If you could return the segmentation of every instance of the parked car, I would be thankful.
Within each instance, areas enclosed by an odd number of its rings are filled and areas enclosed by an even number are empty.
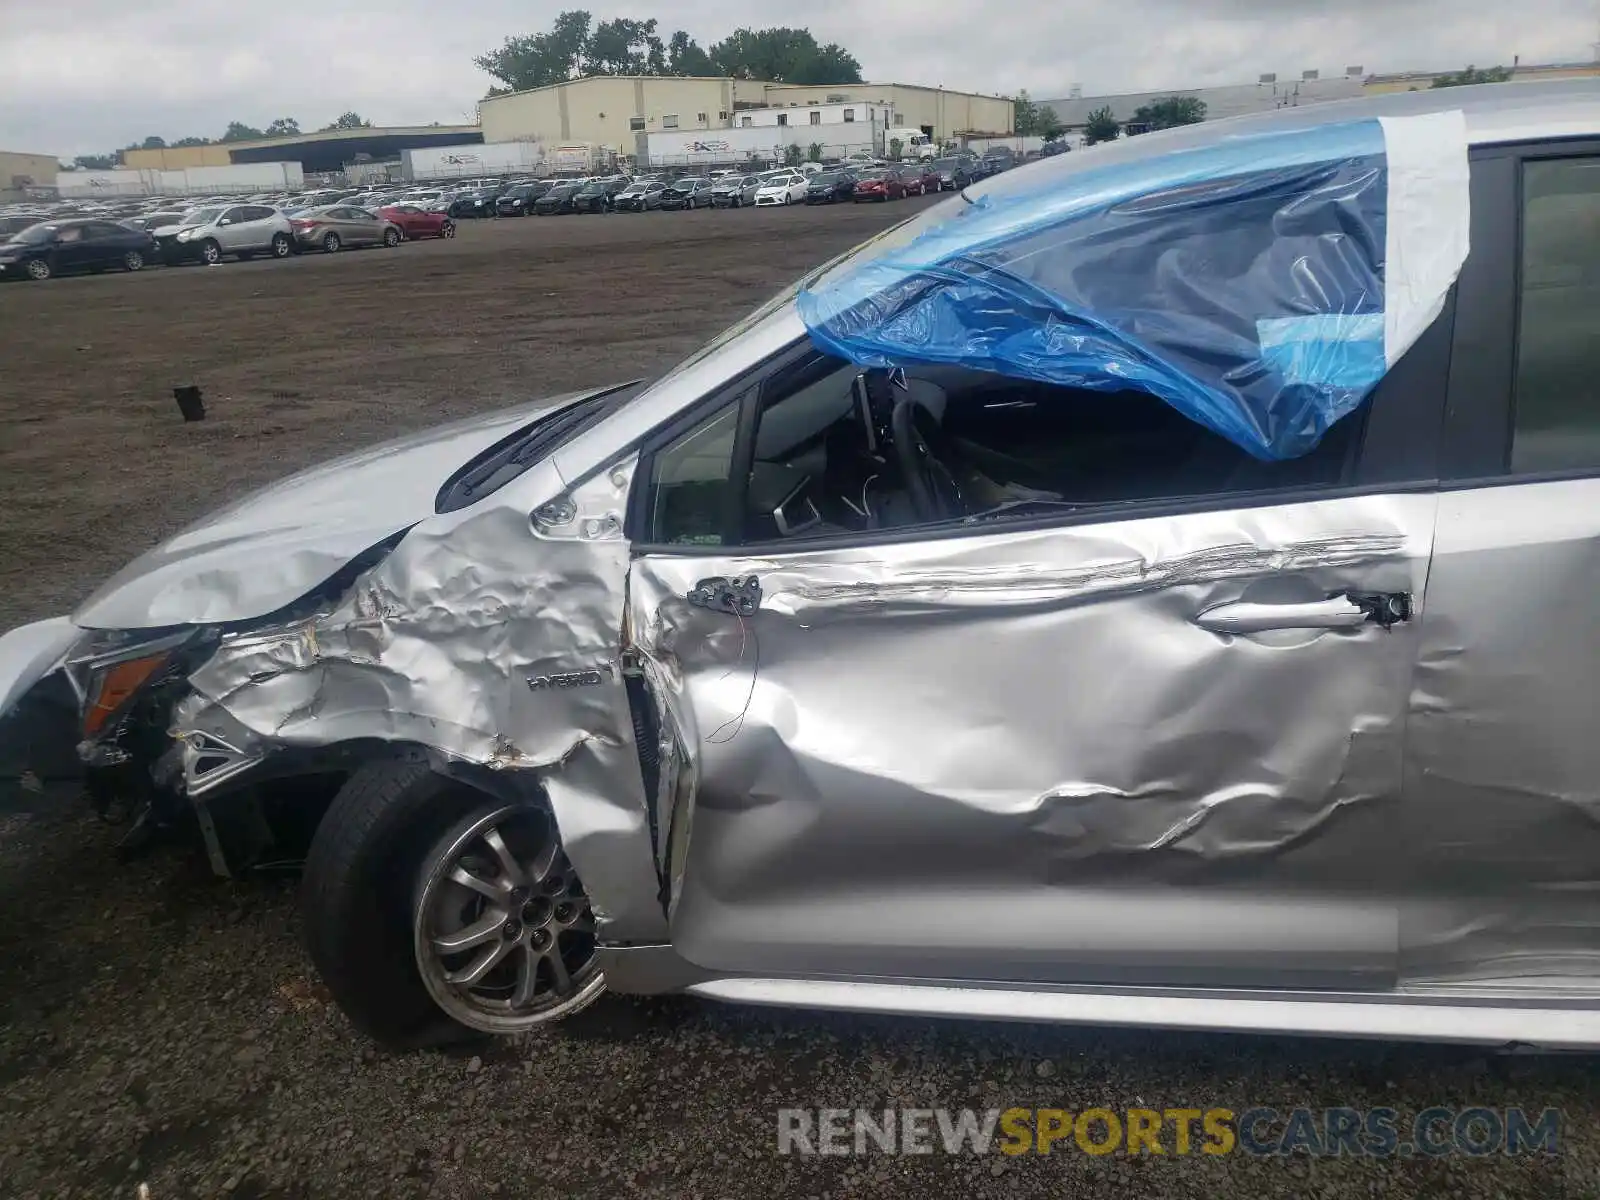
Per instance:
[[[29,213],[25,214],[16,214],[0,215],[0,242],[32,226],[51,219],[44,214]]]
[[[550,190],[550,184],[544,180],[514,185],[501,194],[496,201],[496,211],[499,216],[517,216],[530,215],[537,200]]]
[[[447,216],[453,219],[491,217],[496,215],[496,202],[504,189],[498,185],[470,189],[459,193],[450,199],[445,211]]]
[[[1597,1049],[1594,864],[1600,661],[1591,598],[1600,587],[1600,423],[1592,403],[1600,306],[1600,80],[1407,92],[1210,122],[1165,132],[1160,156],[1136,138],[1048,160],[938,205],[804,278],[657,381],[540,400],[357,452],[233,501],[116,573],[75,610],[0,637],[0,758],[15,779],[71,781],[75,763],[155,830],[187,823],[223,875],[282,858],[296,823],[312,824],[300,922],[312,964],[357,1028],[396,1047],[523,1031],[578,1011],[606,990],[866,1011]],[[1282,263],[1329,290],[1322,313],[1279,288]],[[1123,224],[1061,202],[1111,194],[1127,202]],[[897,367],[858,366],[878,341]],[[1056,338],[1061,307],[1085,317]]]
[[[831,204],[839,202],[847,202],[853,199],[856,181],[856,176],[848,170],[833,170],[814,175],[808,181],[805,202],[809,205]]]
[[[885,202],[904,198],[906,193],[905,183],[899,171],[890,166],[862,172],[858,175],[853,195],[856,202],[869,201]]]
[[[937,174],[939,184],[935,190],[944,191],[960,191],[975,181],[969,161],[959,157],[946,157],[934,160],[930,165]]]
[[[206,206],[187,213],[178,223],[153,230],[163,261],[171,264],[193,258],[212,266],[231,254],[244,261],[260,253],[279,258],[288,256],[295,248],[294,234],[289,217],[277,209],[264,205]]]
[[[630,186],[631,180],[625,177],[591,181],[580,188],[573,198],[574,211],[585,213],[595,213],[608,212],[614,208],[616,197]]]
[[[724,208],[739,208],[753,205],[762,182],[760,176],[731,174],[715,182],[710,190],[712,206]]]
[[[184,214],[181,210],[171,210],[130,216],[120,221],[125,227],[142,232],[152,232],[157,229],[181,222]]]
[[[576,212],[576,198],[584,185],[578,182],[569,182],[555,185],[535,202],[533,212],[539,216],[558,215]]]
[[[40,282],[55,275],[86,271],[101,271],[116,267],[129,271],[140,271],[155,255],[155,244],[148,232],[132,230],[108,220],[81,219],[36,223],[13,234],[0,245],[0,280],[23,278]]]
[[[1012,169],[1016,164],[1016,156],[1009,148],[1001,147],[986,152],[982,159],[983,164],[986,175],[994,175]]]
[[[635,180],[632,184],[618,193],[613,201],[614,210],[641,212],[659,208],[666,185],[658,180]]]
[[[755,206],[788,205],[806,200],[808,184],[807,177],[799,171],[784,171],[764,177],[756,191]]]
[[[934,165],[934,159],[909,160],[899,165],[900,172],[907,189],[907,194],[924,195],[936,193],[942,190],[942,173]]]
[[[704,177],[686,177],[675,181],[663,191],[659,207],[665,210],[688,210],[711,206],[711,198],[712,180]]]
[[[302,212],[290,220],[297,245],[303,249],[317,248],[327,253],[334,253],[344,248],[381,245],[391,247],[398,245],[403,238],[402,226],[363,209],[349,205],[333,205]]]
[[[375,212],[379,218],[397,227],[406,240],[431,237],[444,238],[454,238],[456,230],[455,224],[446,214],[428,210],[412,205],[396,204],[380,208]]]

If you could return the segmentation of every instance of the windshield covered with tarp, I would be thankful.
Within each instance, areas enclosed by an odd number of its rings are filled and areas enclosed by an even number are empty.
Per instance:
[[[1165,151],[1163,135],[1041,162],[928,213],[929,221],[893,248],[826,273],[799,293],[799,313],[815,343],[861,366],[953,364],[1060,385],[1109,392],[1143,389],[1262,460],[1282,460],[1310,452],[1331,425],[1355,409],[1440,312],[1468,251],[1468,173],[1465,117],[1459,110],[1181,140]]]

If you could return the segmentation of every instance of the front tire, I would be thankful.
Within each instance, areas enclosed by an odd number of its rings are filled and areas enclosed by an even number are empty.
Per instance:
[[[128,251],[123,257],[122,263],[125,269],[130,272],[136,272],[143,269],[145,262],[143,254],[138,251]]]
[[[455,237],[456,231],[454,224],[450,222],[446,222],[441,227],[439,237],[448,239]]]
[[[208,266],[213,266],[220,263],[222,256],[219,244],[213,239],[204,239],[200,248],[201,260]]]
[[[330,254],[338,252],[341,247],[341,241],[338,235],[333,232],[329,232],[322,239],[321,244],[324,252]]]
[[[396,229],[391,228],[384,231],[382,242],[385,247],[393,248],[398,245],[401,239],[399,233]]]
[[[25,273],[30,280],[40,282],[48,280],[53,273],[50,263],[46,259],[36,258],[28,261],[25,268]]]
[[[287,258],[293,249],[291,241],[287,234],[278,233],[273,236],[270,248],[272,256],[279,259]]]
[[[442,1045],[478,1034],[515,1032],[575,1011],[598,996],[604,985],[593,954],[592,915],[555,836],[554,821],[540,805],[507,803],[434,773],[426,764],[383,761],[360,767],[341,788],[319,826],[308,854],[300,896],[307,953],[341,1009],[362,1032],[395,1049]],[[494,833],[523,873],[529,896],[518,895],[488,833]],[[506,952],[470,982],[461,982],[479,960],[500,946]],[[568,990],[555,992],[560,978],[547,959],[552,948],[560,955]],[[458,882],[460,872],[488,889],[494,899]],[[559,894],[546,892],[546,881],[559,881]],[[428,963],[427,982],[418,961]]]

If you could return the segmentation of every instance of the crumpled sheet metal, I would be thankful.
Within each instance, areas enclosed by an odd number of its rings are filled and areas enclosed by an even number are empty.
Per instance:
[[[262,618],[288,605],[336,574],[359,555],[433,513],[439,481],[475,455],[536,418],[542,410],[584,398],[593,392],[563,396],[471,417],[363,449],[278,480],[206,516],[138,558],[99,587],[74,613],[75,623],[86,628],[123,629],[240,622]]]
[[[1600,767],[1594,650],[1600,643],[1600,552],[1600,480],[1588,479],[1452,492],[1442,495],[1427,617],[1419,652],[1407,739],[1407,851],[1416,898],[1402,929],[1403,979],[1412,986],[1539,986],[1591,992],[1600,968]]]
[[[556,528],[531,524],[529,495],[563,490],[553,467],[544,466],[476,506],[430,519],[414,528],[386,559],[359,577],[335,608],[290,625],[231,637],[189,678],[193,691],[174,714],[173,732],[184,744],[191,793],[203,794],[210,780],[198,770],[212,736],[248,756],[285,748],[312,748],[368,739],[426,747],[451,760],[529,774],[548,794],[568,855],[588,887],[603,935],[610,940],[655,939],[662,931],[641,780],[621,673],[620,638],[629,557],[620,522],[635,461],[571,490],[572,518]],[[530,686],[530,679],[594,670],[604,681],[591,686]]]
[[[907,243],[826,276],[798,297],[799,312],[814,342],[863,367],[945,363],[1097,392],[1143,389],[1262,460],[1290,459],[1311,451],[1332,424],[1352,412],[1437,316],[1468,252],[1468,162],[1465,118],[1453,111],[1239,135],[1223,124],[1210,142],[1155,156],[1123,142],[1037,164],[988,186]]]
[[[688,959],[709,970],[1049,980],[1190,979],[1197,984],[1372,985],[1393,980],[1397,942],[1396,864],[1402,731],[1416,625],[1221,637],[1196,626],[1195,615],[1233,600],[1312,600],[1349,587],[1410,593],[1423,605],[1434,498],[1388,496],[889,546],[729,560],[651,556],[636,564],[629,608],[634,639],[695,762],[688,845],[673,865],[672,941]],[[699,577],[755,571],[762,581],[763,609],[751,622],[690,607],[680,599]]]

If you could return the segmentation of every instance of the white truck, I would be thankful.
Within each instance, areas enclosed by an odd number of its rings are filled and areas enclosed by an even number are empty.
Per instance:
[[[548,148],[544,166],[551,174],[597,176],[615,169],[618,154],[611,148],[592,143],[568,143],[554,145]]]
[[[894,143],[899,141],[899,157],[906,159],[930,159],[937,156],[937,148],[928,135],[921,129],[909,127],[890,127],[883,131],[880,152],[887,157],[894,157]]]
[[[401,154],[401,176],[405,181],[412,182],[475,178],[532,172],[544,166],[547,158],[543,143],[535,140],[496,143],[466,144],[405,150]]]

